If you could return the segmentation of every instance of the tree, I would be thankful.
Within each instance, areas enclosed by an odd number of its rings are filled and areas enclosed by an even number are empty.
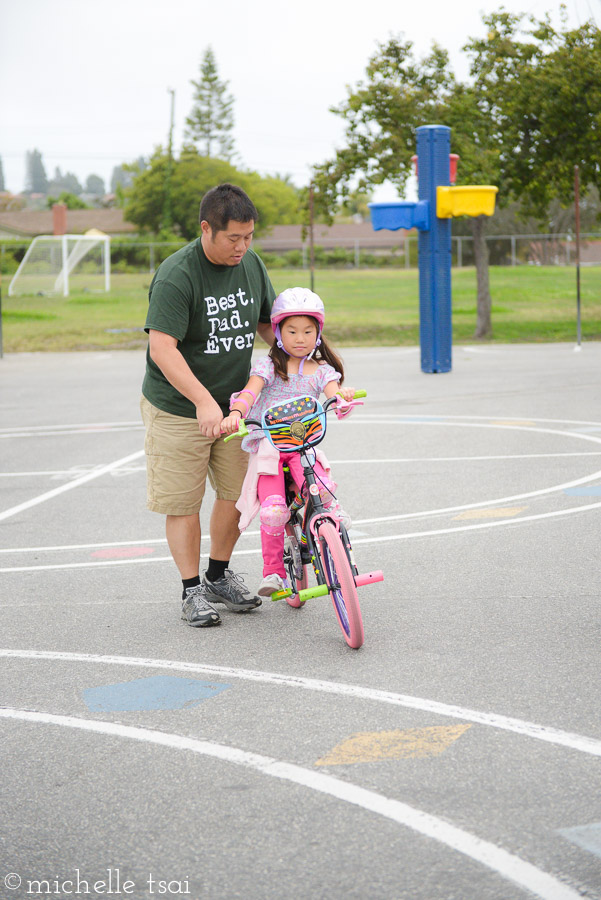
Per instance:
[[[234,146],[232,132],[234,124],[233,109],[234,98],[227,93],[228,82],[220,82],[215,58],[211,47],[207,47],[200,68],[200,77],[198,81],[190,81],[194,88],[194,103],[191,113],[186,119],[186,127],[185,137],[200,145],[202,154],[208,157],[214,156],[229,162],[232,158]]]
[[[434,44],[431,54],[417,66],[413,61],[410,43],[391,37],[370,60],[366,70],[367,80],[349,93],[347,101],[333,111],[347,120],[346,147],[337,151],[335,158],[315,168],[316,205],[330,215],[339,199],[347,197],[353,184],[361,191],[389,179],[402,197],[415,145],[415,128],[421,124],[445,124],[452,128],[452,150],[460,155],[458,184],[490,184],[499,186],[498,204],[520,201],[526,215],[544,216],[554,197],[565,207],[573,196],[573,165],[579,163],[583,183],[598,183],[601,170],[601,130],[599,126],[601,103],[601,31],[591,22],[573,31],[552,29],[548,17],[541,22],[529,17],[530,28],[521,28],[522,17],[502,11],[482,18],[487,30],[485,38],[471,38],[465,48],[471,58],[470,82],[459,84],[449,70],[447,53]],[[486,217],[469,218],[473,236],[478,288],[476,338],[491,335],[491,301],[488,280],[488,247],[485,239]]]
[[[342,218],[338,217],[341,221],[349,218],[353,221],[360,222],[364,221],[369,222],[370,217],[369,204],[372,200],[372,196],[370,192],[356,190],[350,192],[342,205]]]
[[[294,187],[276,178],[263,178],[256,173],[239,171],[226,161],[201,155],[194,146],[184,146],[179,159],[174,161],[171,176],[171,216],[174,233],[190,241],[199,235],[198,211],[201,198],[210,189],[219,183],[233,182],[249,193],[259,212],[258,234],[275,223],[295,221],[298,217],[298,193]],[[158,147],[145,170],[138,175],[132,184],[125,192],[125,218],[144,230],[160,235],[163,224],[163,188],[168,165],[168,154],[162,147]]]
[[[64,192],[75,195],[81,194],[83,189],[78,179],[73,173],[67,172],[63,175],[60,168],[56,167],[52,180],[48,183],[46,191],[48,193],[52,192],[54,194]]]
[[[105,192],[105,184],[103,179],[99,176],[95,174],[90,174],[87,178],[84,191],[85,193],[97,196],[102,196]]]
[[[0,192],[4,192],[6,190],[5,186],[5,182],[3,169],[2,160],[0,156]]]
[[[124,191],[133,184],[135,177],[147,167],[147,161],[144,157],[140,157],[132,163],[123,163],[113,168],[111,176],[110,189],[112,193],[119,193],[120,190]]]
[[[39,193],[43,194],[47,193],[48,181],[42,158],[42,154],[36,149],[26,152],[26,192],[31,193]]]
[[[26,199],[21,195],[13,195],[9,192],[5,192],[0,195],[0,211],[5,212],[9,212],[18,211],[24,209],[26,205]]]
[[[472,58],[471,73],[481,106],[487,110],[500,152],[500,167],[508,192],[523,202],[527,212],[543,217],[554,198],[566,207],[573,199],[574,165],[578,163],[583,184],[598,184],[601,173],[601,135],[599,127],[601,104],[601,32],[591,20],[576,29],[568,29],[564,19],[562,29],[555,30],[547,17],[541,21],[525,16],[499,12],[483,18],[488,30],[485,38],[471,40],[465,48]]]
[[[258,211],[259,219],[257,230],[257,234],[264,233],[267,229],[276,224],[295,224],[299,222],[299,192],[290,181],[277,175],[273,176],[261,176],[256,172],[238,173],[238,182],[249,195]]]
[[[363,193],[386,180],[395,185],[400,195],[404,195],[407,179],[413,170],[411,158],[415,154],[416,128],[425,124],[443,124],[452,128],[453,149],[461,155],[461,181],[475,179],[476,183],[496,184],[498,152],[489,145],[487,121],[478,108],[476,96],[469,87],[458,83],[450,67],[447,51],[434,43],[430,54],[418,62],[414,61],[411,42],[392,35],[371,58],[366,69],[367,80],[348,92],[347,100],[333,111],[345,119],[347,147],[337,151],[335,159],[315,167],[315,210],[331,218],[340,197],[345,204],[355,191]],[[476,337],[490,333],[490,316],[491,302],[488,274],[488,253],[485,237],[485,217],[472,220],[478,289]]]
[[[420,125],[432,122],[441,122],[448,100],[456,81],[450,69],[447,52],[434,44],[430,55],[418,62],[413,59],[411,42],[402,40],[401,36],[391,36],[386,43],[380,45],[366,67],[367,81],[359,83],[354,90],[349,88],[347,100],[331,110],[345,120],[347,146],[337,151],[335,158],[315,167],[315,177],[319,205],[324,212],[334,212],[339,198],[345,199],[353,190],[365,191],[386,181],[391,182],[402,196],[413,168],[411,158],[415,151],[415,130]]]
[[[471,57],[470,73],[475,104],[481,120],[487,124],[487,146],[496,158],[497,180],[490,183],[500,184],[503,202],[519,201],[526,215],[546,217],[553,199],[565,207],[573,198],[574,164],[579,163],[584,184],[598,181],[601,165],[601,139],[598,126],[601,103],[601,32],[591,21],[574,31],[565,28],[554,30],[547,15],[542,22],[528,16],[528,26],[523,27],[524,16],[501,11],[482,18],[487,30],[485,38],[471,39],[464,48]],[[490,310],[486,319],[479,303],[476,336],[490,333]],[[559,222],[557,208],[552,217]]]
[[[46,203],[48,208],[52,208],[53,205],[58,203],[63,204],[70,210],[83,209],[89,209],[88,205],[76,194],[66,191],[62,191],[58,197],[48,196]]]
[[[111,193],[116,193],[118,188],[118,187],[127,188],[130,184],[132,180],[131,175],[124,169],[123,165],[113,167],[110,183],[110,189]]]

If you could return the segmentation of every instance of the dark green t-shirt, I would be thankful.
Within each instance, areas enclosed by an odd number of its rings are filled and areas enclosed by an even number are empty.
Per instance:
[[[252,249],[248,250],[238,266],[217,265],[208,261],[199,238],[166,259],[158,268],[149,289],[149,308],[144,330],[156,330],[170,335],[178,340],[178,348],[194,374],[227,414],[231,393],[244,387],[249,377],[252,350],[258,322],[269,322],[271,308],[275,294],[264,265]],[[193,418],[197,417],[194,405],[170,384],[147,351],[147,363],[142,393],[154,406],[173,414]]]

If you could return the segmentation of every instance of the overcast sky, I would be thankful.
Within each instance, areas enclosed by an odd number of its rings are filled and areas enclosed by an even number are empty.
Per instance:
[[[175,91],[174,148],[181,146],[185,120],[192,107],[192,79],[198,79],[200,61],[208,45],[213,47],[220,76],[235,99],[235,143],[239,165],[267,174],[289,174],[298,186],[308,182],[311,165],[330,157],[335,147],[343,143],[343,122],[328,109],[346,99],[346,87],[362,80],[369,57],[390,34],[401,34],[413,42],[416,56],[426,55],[434,39],[450,51],[455,75],[464,79],[468,72],[467,57],[460,51],[467,38],[485,33],[481,15],[504,8],[541,17],[548,11],[557,25],[559,5],[555,0],[458,0],[454,3],[444,0],[375,0],[346,4],[338,0],[156,0],[0,0],[0,151],[7,189],[17,193],[25,187],[25,153],[35,148],[41,151],[48,178],[57,168],[75,173],[82,183],[92,173],[102,176],[108,189],[113,166],[150,154],[158,143],[166,146],[170,119],[170,88]],[[577,27],[590,17],[601,23],[601,0],[566,0],[570,24]],[[388,199],[386,189],[375,199]]]

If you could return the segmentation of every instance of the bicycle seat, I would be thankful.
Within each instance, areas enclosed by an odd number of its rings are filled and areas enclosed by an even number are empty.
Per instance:
[[[298,450],[305,446],[320,443],[325,433],[325,413],[323,407],[319,401],[312,397],[300,395],[277,403],[265,410],[262,417],[262,426],[272,444],[278,451],[285,452]]]

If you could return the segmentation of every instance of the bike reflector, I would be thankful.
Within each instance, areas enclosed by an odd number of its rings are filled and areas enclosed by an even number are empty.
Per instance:
[[[313,397],[303,396],[297,396],[278,403],[267,409],[262,416],[262,424],[271,442],[276,449],[282,452],[287,452],[297,450],[304,446],[319,443],[323,437],[325,429],[325,415],[322,404]]]

